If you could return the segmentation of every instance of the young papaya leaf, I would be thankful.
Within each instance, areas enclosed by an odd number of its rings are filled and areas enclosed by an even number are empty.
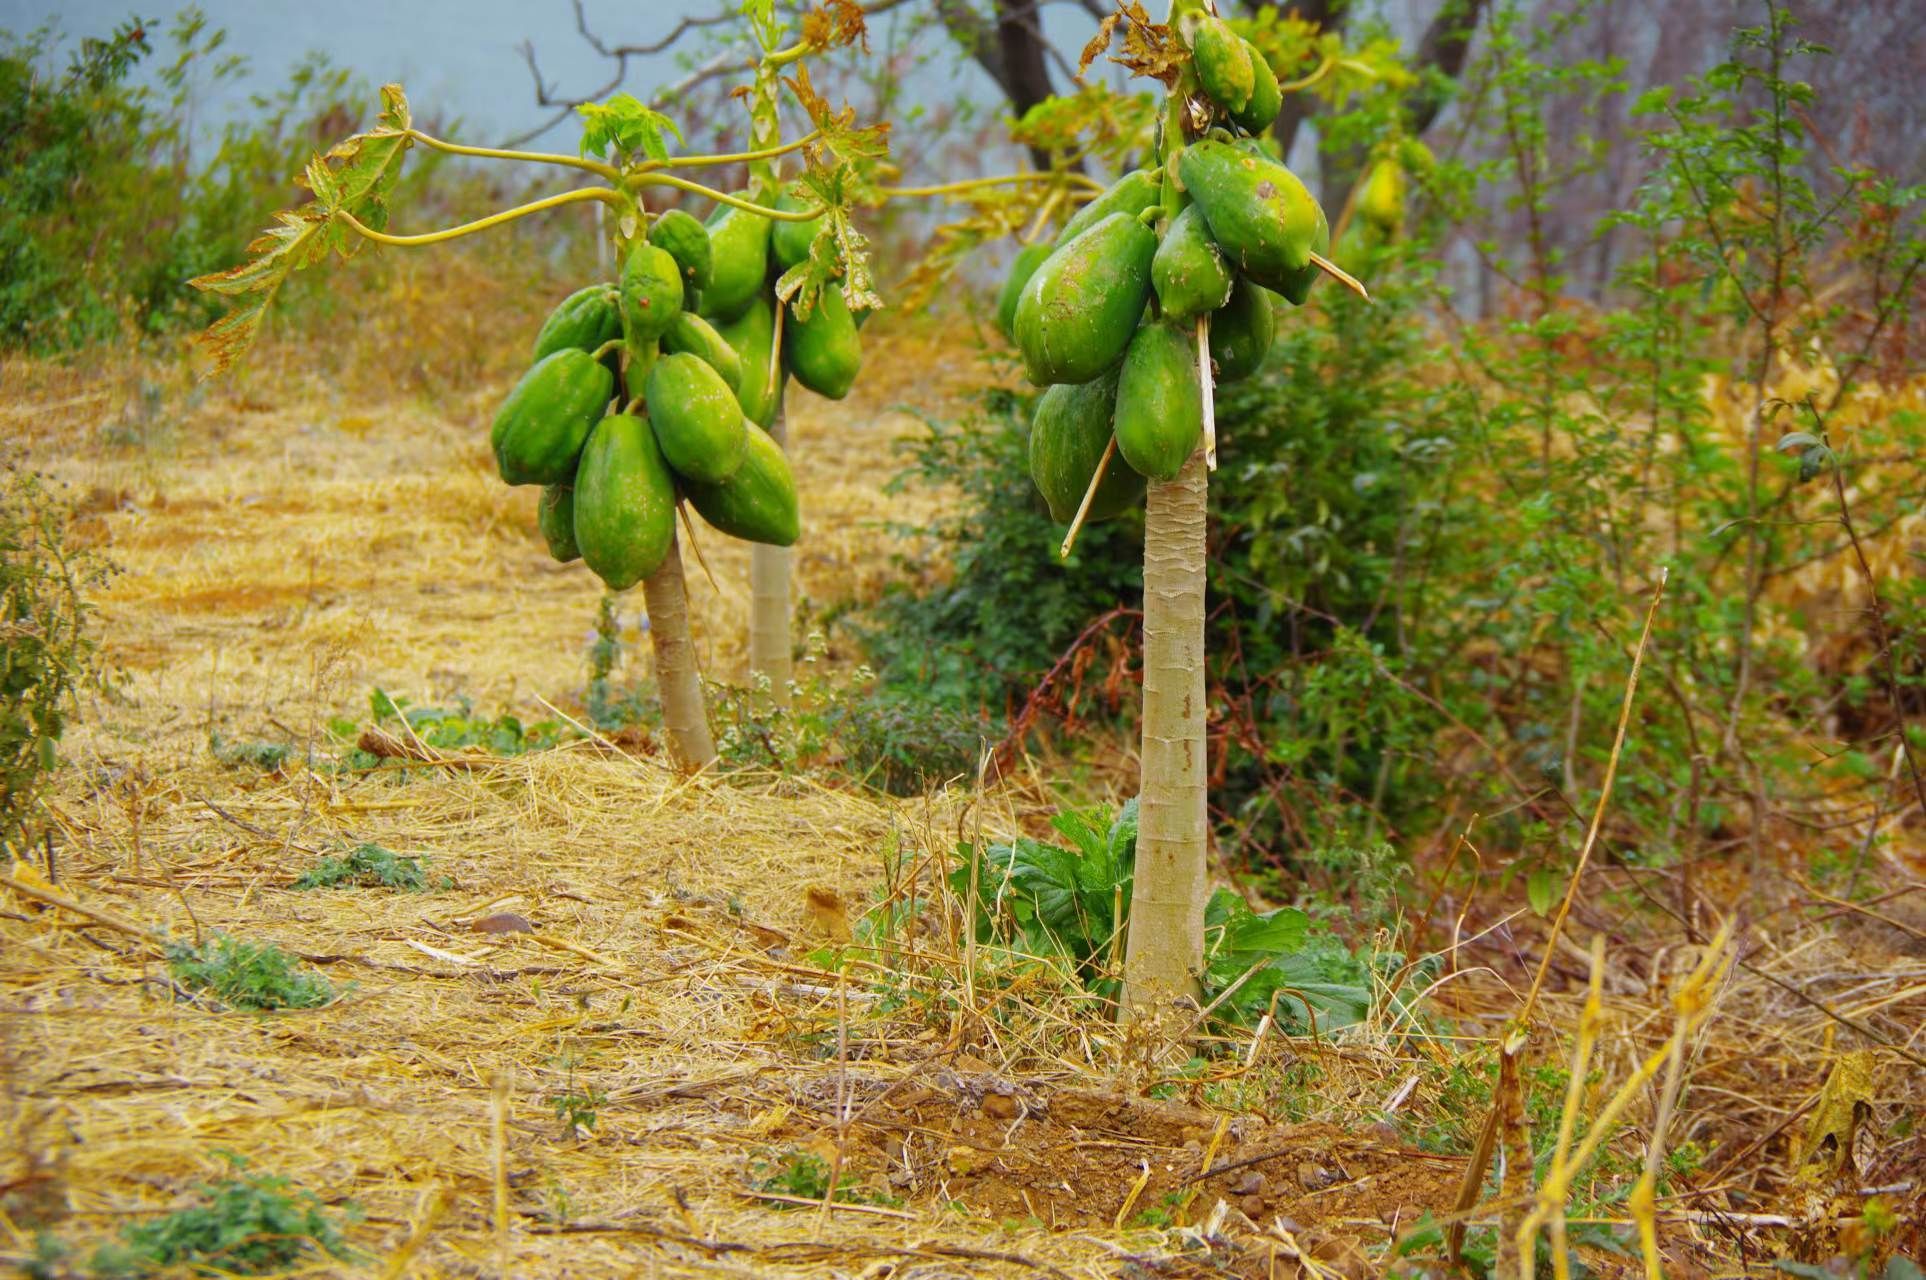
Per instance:
[[[584,121],[581,154],[585,157],[600,157],[612,149],[625,161],[638,155],[660,162],[668,158],[667,136],[672,136],[680,144],[683,140],[678,127],[669,117],[652,109],[628,93],[618,93],[603,103],[578,104],[577,111]]]

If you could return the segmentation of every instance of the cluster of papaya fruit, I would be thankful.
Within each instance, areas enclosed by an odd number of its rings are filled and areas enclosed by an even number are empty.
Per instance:
[[[565,298],[546,319],[535,341],[531,363],[494,418],[491,443],[501,478],[510,485],[542,485],[538,522],[551,554],[564,563],[580,558],[611,590],[624,590],[655,573],[674,544],[676,503],[684,499],[717,531],[745,540],[788,547],[800,536],[799,499],[785,451],[770,434],[789,377],[829,398],[847,395],[862,361],[856,321],[832,284],[803,318],[775,295],[774,281],[808,253],[819,219],[778,221],[738,205],[720,204],[707,224],[677,209],[656,215],[628,250],[617,282],[592,284]],[[784,191],[773,208],[804,213],[808,207],[795,192]]]
[[[998,299],[998,324],[1019,349],[1029,380],[1047,389],[1037,402],[1030,441],[1031,476],[1057,521],[1073,520],[1098,469],[1116,446],[1084,518],[1094,521],[1117,516],[1142,500],[1148,479],[1174,480],[1197,447],[1205,426],[1198,348],[1202,317],[1208,316],[1208,349],[1219,384],[1248,376],[1261,365],[1274,337],[1276,294],[1302,305],[1319,271],[1311,257],[1329,252],[1330,230],[1324,213],[1304,184],[1258,142],[1282,105],[1278,80],[1262,54],[1217,17],[1201,14],[1188,36],[1194,69],[1213,125],[1186,146],[1171,146],[1165,164],[1130,172],[1078,211],[1051,244],[1029,246],[1018,255]]]

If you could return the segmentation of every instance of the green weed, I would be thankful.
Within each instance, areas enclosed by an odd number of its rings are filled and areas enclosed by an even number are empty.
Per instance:
[[[387,888],[410,892],[447,888],[452,883],[445,876],[430,883],[420,857],[403,857],[376,844],[364,843],[345,856],[324,858],[294,881],[291,888],[297,891],[343,887]]]
[[[853,1174],[845,1172],[837,1179],[832,1196],[829,1163],[818,1155],[797,1149],[790,1149],[753,1160],[749,1167],[749,1184],[756,1190],[820,1202],[828,1197],[839,1203],[898,1206],[901,1200],[860,1187]]]
[[[319,1251],[346,1263],[357,1257],[340,1230],[361,1215],[352,1202],[343,1215],[331,1215],[318,1195],[273,1174],[249,1174],[244,1157],[223,1152],[234,1174],[202,1188],[202,1204],[122,1229],[118,1241],[94,1250],[91,1273],[106,1278],[159,1274],[172,1267],[186,1268],[189,1274],[258,1276],[298,1265]]]
[[[226,1006],[258,1010],[322,1008],[334,999],[337,991],[325,976],[302,967],[297,960],[271,943],[256,943],[215,932],[197,947],[182,943],[169,946],[166,953],[170,973],[184,986],[208,994]]]

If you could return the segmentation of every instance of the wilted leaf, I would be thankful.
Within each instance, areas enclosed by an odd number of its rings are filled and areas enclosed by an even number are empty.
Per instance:
[[[381,89],[382,109],[375,128],[345,140],[308,164],[301,178],[316,198],[303,207],[274,214],[276,223],[248,246],[252,258],[226,271],[198,277],[188,282],[197,289],[238,299],[233,309],[206,329],[197,340],[212,358],[211,373],[225,370],[251,346],[276,295],[293,272],[319,263],[331,248],[346,259],[365,243],[346,221],[349,216],[375,231],[386,228],[388,215],[387,197],[399,175],[412,118],[402,87],[391,83]]]

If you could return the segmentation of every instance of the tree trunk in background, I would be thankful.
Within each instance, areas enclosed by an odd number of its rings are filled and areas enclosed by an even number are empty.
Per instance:
[[[1046,63],[1046,43],[1042,34],[1038,0],[994,0],[995,22],[986,21],[967,0],[936,0],[935,7],[940,20],[965,53],[991,77],[1010,103],[1016,118],[1054,94]],[[1040,170],[1051,166],[1050,152],[1031,147],[1032,164]]]
[[[655,675],[670,749],[679,768],[694,771],[714,764],[717,755],[707,718],[694,646],[691,638],[686,587],[678,542],[673,542],[662,566],[642,583],[655,662]]]
[[[1128,929],[1122,1013],[1128,1019],[1180,995],[1197,996],[1207,892],[1206,843],[1208,839],[1205,664],[1206,464],[1200,447],[1175,481],[1150,483],[1147,497],[1144,561],[1144,671],[1139,829]]]
[[[757,543],[750,546],[751,608],[748,667],[752,683],[758,675],[768,678],[770,702],[777,707],[790,706],[792,677],[791,586],[792,549]],[[779,444],[787,447],[784,409],[779,405],[768,434]]]
[[[1433,68],[1454,82],[1461,76],[1467,60],[1471,42],[1487,0],[1447,0],[1423,34],[1416,53],[1415,66],[1419,69]],[[1412,136],[1420,136],[1430,127],[1445,104],[1446,95],[1435,88],[1427,92],[1422,86],[1411,97],[1409,129]]]

